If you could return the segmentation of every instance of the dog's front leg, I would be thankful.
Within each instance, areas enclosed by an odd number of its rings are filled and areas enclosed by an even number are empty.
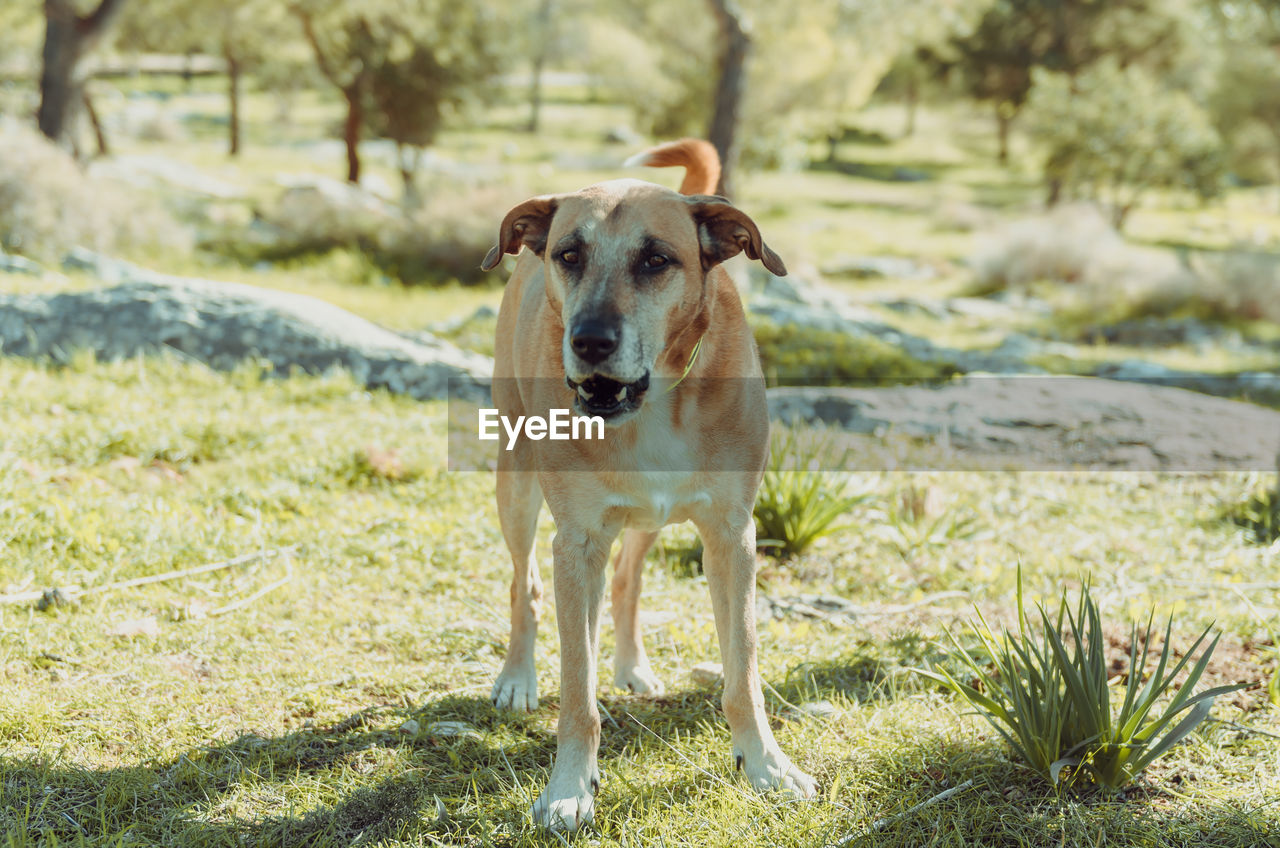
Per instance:
[[[535,821],[556,830],[573,830],[593,817],[594,798],[599,786],[597,756],[601,725],[596,701],[599,616],[603,599],[607,554],[618,528],[609,531],[572,527],[560,527],[554,541],[554,589],[561,650],[561,701],[557,735],[557,751],[549,783],[531,810]]]
[[[511,637],[504,665],[492,689],[491,699],[497,708],[532,712],[538,708],[537,682],[534,652],[538,619],[541,611],[543,590],[535,554],[536,530],[543,495],[533,472],[509,469],[522,467],[505,454],[500,456],[497,477],[497,496],[501,528],[511,554],[514,570],[511,588]],[[522,456],[518,462],[531,462]]]
[[[757,663],[757,642],[754,618],[755,566],[755,529],[750,510],[738,509],[728,515],[708,516],[697,525],[704,544],[704,568],[712,600],[724,670],[723,708],[731,730],[735,763],[746,775],[753,787],[760,791],[775,789],[806,799],[816,795],[816,781],[795,766],[775,741],[766,716]]]

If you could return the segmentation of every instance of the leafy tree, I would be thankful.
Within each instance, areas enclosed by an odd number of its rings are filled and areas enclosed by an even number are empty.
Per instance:
[[[371,129],[397,144],[399,165],[407,206],[416,204],[414,179],[423,149],[431,145],[450,111],[464,107],[477,92],[478,83],[486,78],[486,73],[500,65],[480,27],[468,27],[467,32],[474,40],[469,44],[454,42],[447,51],[422,42],[392,40],[369,66],[368,93],[374,107],[369,122]]]
[[[1274,182],[1280,178],[1280,56],[1274,48],[1254,43],[1235,43],[1225,53],[1211,107],[1216,126],[1228,143],[1231,153],[1232,170],[1247,181]]]
[[[1032,120],[1032,131],[1046,148],[1045,175],[1051,187],[1051,203],[1063,195],[1098,200],[1109,208],[1112,224],[1119,230],[1142,195],[1155,188],[1187,189],[1206,199],[1219,191],[1222,168],[1220,140],[1205,111],[1184,92],[1163,88],[1151,73],[1138,66],[1121,67],[1114,60],[1101,61],[1075,77],[1039,69],[1034,72],[1034,88],[1028,107]]]
[[[593,69],[618,98],[631,105],[641,128],[659,137],[692,134],[723,137],[728,126],[735,126],[744,160],[757,165],[778,165],[806,158],[809,139],[834,135],[868,99],[897,56],[908,47],[945,37],[964,25],[993,0],[809,0],[787,4],[755,0],[739,0],[737,4],[709,0],[702,8],[674,0],[656,0],[642,4],[614,2],[588,21],[582,49]],[[735,100],[738,121],[726,121]]]
[[[234,157],[242,146],[242,124],[240,100],[243,77],[286,50],[285,46],[291,38],[296,39],[296,27],[286,25],[286,15],[280,4],[269,0],[132,0],[121,22],[118,42],[122,47],[134,50],[189,54],[196,53],[220,57],[226,62],[228,106],[228,153]]]
[[[494,48],[496,38],[504,31],[487,5],[465,0],[372,0],[358,4],[337,0],[300,0],[290,8],[299,21],[322,76],[341,92],[348,108],[343,131],[347,152],[347,180],[358,183],[360,174],[358,143],[365,128],[371,125],[387,133],[402,146],[421,147],[431,142],[446,109],[477,95],[500,70],[502,52]]]
[[[1166,71],[1194,38],[1192,8],[1185,0],[995,0],[971,31],[952,39],[945,54],[944,67],[958,71],[971,97],[994,104],[997,125],[999,162],[1007,162],[1010,127],[1031,93],[1037,67],[1074,77],[1105,57],[1123,66],[1138,63]]]
[[[1280,182],[1280,0],[1217,0],[1211,4],[1215,27],[1205,29],[1207,36],[1216,37],[1215,46],[1220,57],[1209,102],[1215,125],[1227,144],[1230,170],[1239,178],[1249,182]]]
[[[79,73],[81,60],[97,45],[124,7],[126,0],[101,0],[86,14],[80,14],[72,0],[44,0],[45,31],[40,82],[41,99],[37,117],[38,127],[42,133],[55,142],[63,140],[74,111],[83,100],[83,81]]]

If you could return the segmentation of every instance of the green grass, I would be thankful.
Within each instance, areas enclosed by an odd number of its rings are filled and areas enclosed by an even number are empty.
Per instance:
[[[548,776],[559,693],[554,604],[548,609],[537,645],[542,709],[529,717],[494,711],[486,699],[506,647],[509,568],[487,473],[446,473],[445,406],[367,392],[346,376],[266,378],[250,365],[228,375],[159,359],[100,365],[81,355],[66,369],[0,358],[0,596],[74,586],[86,591],[71,605],[0,604],[0,845],[559,845],[530,826],[526,811]],[[1280,560],[1228,517],[1259,488],[1258,475],[956,473],[858,474],[857,490],[868,494],[835,532],[786,562],[759,559],[758,590],[776,597],[838,594],[863,610],[855,622],[794,617],[760,621],[765,701],[781,743],[823,786],[820,801],[802,805],[750,794],[733,771],[717,692],[693,684],[691,666],[720,657],[704,581],[682,561],[693,537],[688,527],[666,530],[645,580],[646,644],[669,694],[656,702],[601,689],[605,720],[597,824],[575,844],[789,846],[1131,845],[1250,846],[1280,843],[1280,716],[1262,688],[1241,692],[1123,796],[1062,795],[1008,758],[1003,741],[960,703],[908,671],[940,657],[939,635],[975,602],[994,625],[1010,623],[1017,561],[1025,565],[1029,601],[1056,599],[1062,586],[1088,581],[1109,622],[1141,618],[1151,606],[1176,614],[1178,645],[1215,620],[1225,634],[1205,675],[1212,684],[1278,680],[1274,620],[1280,612]],[[844,142],[838,152],[852,172],[741,174],[738,200],[793,268],[857,252],[909,256],[940,268],[934,280],[835,281],[855,297],[889,292],[944,297],[964,292],[975,235],[946,220],[949,203],[1014,214],[1039,196],[1033,153],[1016,143],[1012,168],[996,167],[990,120],[950,106],[923,110],[918,136],[899,140],[900,110],[873,106],[859,120],[891,143]],[[453,161],[495,166],[499,183],[528,194],[568,190],[620,173],[593,157],[634,152],[599,141],[626,111],[561,91],[536,137],[514,132],[525,111],[510,102],[441,137],[437,152]],[[501,290],[390,285],[363,256],[343,251],[255,268],[205,254],[128,256],[157,269],[313,294],[394,329],[414,329],[497,302]],[[246,188],[242,214],[275,196],[275,175],[303,170],[342,177],[341,149],[296,147],[326,136],[341,116],[337,99],[325,91],[301,93],[289,123],[276,122],[269,96],[249,93],[247,155],[229,162],[216,124],[200,119],[175,143],[112,139],[118,152],[168,156]],[[1226,246],[1257,231],[1274,240],[1280,230],[1265,191],[1234,192],[1204,209],[1161,195],[1133,214],[1129,236],[1144,242]],[[887,321],[948,346],[993,347],[1008,329],[1037,329],[1035,315],[1016,328],[966,318],[948,322],[884,312]],[[840,367],[917,369],[884,350],[831,343],[823,353]],[[111,584],[258,553],[276,553],[203,574],[117,590]],[[62,281],[0,277],[4,292],[88,287],[98,282],[75,273]],[[222,104],[204,84],[170,102],[178,109],[214,114]],[[1224,369],[1243,366],[1230,352],[1147,352]],[[913,184],[875,178],[905,163],[938,177]],[[797,719],[792,704],[830,700],[833,717]],[[600,679],[611,680],[612,635],[606,621]],[[538,543],[548,580],[551,522],[544,516]],[[910,808],[969,780],[968,789],[912,814]],[[466,721],[474,734],[446,736],[439,721]],[[775,339],[778,353],[803,355],[803,340]],[[370,159],[367,172],[397,186],[393,172]],[[900,446],[867,436],[867,449],[894,454]],[[673,186],[680,175],[661,170],[645,176]],[[473,348],[488,343],[479,331],[458,337]]]
[[[266,550],[290,552],[191,578],[93,594],[40,613],[30,603],[0,605],[0,829],[10,845],[287,845],[548,844],[525,815],[549,772],[558,691],[553,609],[538,639],[543,709],[529,717],[494,711],[486,696],[505,649],[508,572],[487,473],[445,473],[443,407],[363,391],[344,376],[268,379],[249,367],[226,375],[163,360],[98,365],[81,356],[67,369],[0,360],[0,512],[0,594],[70,586],[86,589]],[[1261,697],[1217,710],[1234,725],[1211,725],[1152,768],[1151,782],[1125,799],[1060,797],[1004,758],[1002,742],[949,698],[905,671],[935,656],[934,635],[964,612],[961,597],[910,606],[935,592],[962,592],[998,618],[1007,613],[1015,560],[1028,563],[1028,592],[1050,598],[1059,582],[1091,575],[1099,602],[1120,619],[1158,601],[1190,629],[1217,618],[1245,668],[1267,673],[1266,648],[1243,646],[1280,599],[1274,589],[1253,591],[1244,605],[1230,585],[1276,578],[1275,554],[1252,545],[1219,515],[1251,481],[1234,476],[864,474],[869,501],[849,514],[854,524],[786,563],[761,560],[760,591],[779,597],[833,591],[870,610],[857,627],[793,617],[761,622],[761,664],[781,743],[823,784],[823,799],[808,805],[752,796],[733,772],[717,695],[690,682],[691,665],[718,658],[710,607],[701,579],[651,567],[646,587],[649,655],[671,694],[655,702],[604,690],[603,788],[592,838],[609,845],[819,845],[850,835],[864,845],[1081,844],[1106,834],[1113,844],[1260,845],[1280,828],[1280,751],[1264,733],[1280,732],[1280,717]],[[877,518],[881,504],[916,498],[925,487],[939,490],[921,510],[962,514],[977,531],[905,550]],[[838,712],[830,719],[795,719],[790,704],[829,699]],[[971,787],[924,812],[893,816],[966,779]],[[437,721],[466,721],[474,735],[442,736]],[[152,634],[120,635],[122,623],[150,618]],[[606,625],[601,678],[607,679],[613,637]],[[550,523],[544,519],[541,554],[548,556]]]

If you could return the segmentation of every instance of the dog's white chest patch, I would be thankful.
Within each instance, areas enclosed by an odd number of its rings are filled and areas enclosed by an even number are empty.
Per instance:
[[[672,432],[665,424],[665,416],[650,416],[641,426],[633,453],[634,467],[641,470],[626,475],[627,481],[623,489],[609,494],[607,500],[610,506],[621,507],[627,511],[627,525],[638,529],[655,530],[675,521],[684,521],[690,509],[711,504],[710,494],[698,484],[698,458],[689,444]]]
[[[609,493],[605,498],[606,506],[626,510],[626,526],[642,530],[656,530],[673,522],[686,520],[688,512],[697,507],[709,506],[711,502],[710,494],[694,485],[693,472],[661,471],[657,472],[638,472],[628,475],[630,485],[623,491]]]

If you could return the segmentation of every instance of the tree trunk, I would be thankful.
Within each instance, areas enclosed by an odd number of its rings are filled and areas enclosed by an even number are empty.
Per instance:
[[[548,56],[554,7],[554,0],[542,0],[539,7],[535,27],[539,42],[533,62],[530,92],[530,115],[525,130],[530,133],[538,132],[540,125],[540,116],[542,101],[542,79],[544,67]]]
[[[105,132],[87,87],[82,89],[82,102],[94,133],[98,154],[106,157],[110,152]]]
[[[416,145],[407,145],[397,141],[396,146],[398,167],[402,181],[402,196],[401,201],[402,209],[406,212],[411,212],[421,207],[422,200],[416,182],[416,175],[419,169],[423,153],[423,148]]]
[[[905,91],[906,104],[906,113],[903,137],[908,139],[914,135],[916,128],[919,97],[919,81],[916,73],[913,69]]]
[[[750,39],[741,22],[740,13],[730,0],[707,0],[717,21],[720,33],[721,48],[713,111],[708,132],[708,139],[720,155],[722,166],[717,192],[726,197],[732,194],[732,178],[737,152],[736,139],[740,105],[742,101],[745,82],[745,65],[750,46]]]
[[[1053,208],[1061,202],[1063,187],[1063,180],[1059,177],[1051,177],[1048,181],[1048,188],[1046,198],[1046,208]]]
[[[55,142],[60,141],[74,114],[74,108],[79,99],[79,83],[75,74],[82,44],[77,25],[80,20],[67,0],[45,0],[46,32],[42,55],[41,98],[37,117],[38,127],[42,133]]]
[[[229,122],[228,155],[233,157],[239,155],[241,146],[240,84],[241,80],[241,68],[238,59],[228,50],[223,54],[227,64],[228,78]]]
[[[1012,118],[1006,111],[1003,104],[997,104],[996,109],[997,134],[998,138],[998,163],[1003,166],[1009,165],[1009,141]]]
[[[1133,206],[1133,202],[1123,203],[1117,201],[1112,211],[1111,222],[1114,229],[1118,232],[1122,230],[1130,212],[1132,211]]]
[[[41,132],[55,142],[63,141],[77,107],[82,101],[82,82],[77,75],[79,61],[96,43],[123,6],[126,0],[102,0],[93,12],[83,17],[77,15],[72,0],[45,0],[46,35],[42,51],[42,68],[40,81],[41,99],[36,121]]]
[[[358,147],[363,119],[363,100],[359,78],[355,83],[343,89],[348,108],[343,130],[343,136],[346,147],[347,163],[347,181],[358,185],[360,178],[360,163]]]

